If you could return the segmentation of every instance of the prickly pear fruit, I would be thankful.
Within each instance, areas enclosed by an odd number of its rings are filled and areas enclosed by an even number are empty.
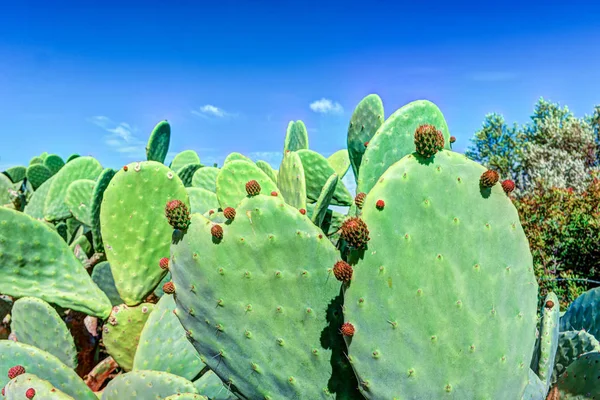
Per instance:
[[[349,246],[356,249],[362,249],[366,248],[367,242],[370,240],[369,235],[369,231],[366,224],[361,218],[357,217],[351,217],[345,221],[342,225],[341,230],[341,238],[346,241]]]
[[[168,220],[170,225],[174,228],[185,232],[188,228],[190,223],[190,215],[189,211],[187,207],[182,201],[176,199],[168,202],[165,208],[165,214]]]
[[[414,141],[416,148],[416,152],[425,158],[429,158],[436,154],[440,150],[444,148],[444,137],[442,132],[432,125],[425,124],[418,127],[415,132]]]
[[[493,186],[498,182],[499,178],[499,176],[497,172],[493,170],[487,170],[481,175],[480,180],[480,185],[485,188],[489,188]]]

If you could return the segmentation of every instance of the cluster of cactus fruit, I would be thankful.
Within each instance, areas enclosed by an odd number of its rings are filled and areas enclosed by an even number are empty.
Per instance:
[[[0,386],[5,399],[322,399],[545,399],[548,395],[572,400],[600,398],[600,288],[585,293],[561,316],[555,294],[550,293],[539,315],[536,309],[538,290],[528,244],[510,196],[515,184],[471,160],[451,150],[453,141],[441,111],[431,101],[413,101],[385,119],[380,97],[369,94],[355,109],[348,128],[347,147],[326,158],[308,147],[308,134],[302,121],[289,122],[279,169],[232,152],[221,167],[201,165],[199,156],[191,149],[178,154],[168,166],[164,164],[170,141],[170,126],[165,120],[155,127],[147,145],[147,160],[131,163],[117,171],[102,167],[93,157],[71,157],[65,164],[48,155],[34,158],[28,167],[13,167],[0,176],[0,255],[0,314],[11,335],[0,339]],[[357,183],[356,196],[352,196],[342,179],[351,168]],[[333,206],[348,207],[345,215]]]

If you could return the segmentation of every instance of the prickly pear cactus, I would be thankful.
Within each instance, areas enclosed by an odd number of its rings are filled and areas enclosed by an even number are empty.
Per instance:
[[[132,371],[118,376],[109,383],[104,390],[100,400],[146,399],[163,399],[175,394],[182,394],[187,393],[198,394],[193,383],[184,378],[164,372],[156,371]]]
[[[284,144],[284,153],[289,150],[290,151],[295,151],[304,149],[308,149],[308,136],[307,129],[303,121],[297,120],[299,121],[290,121],[288,125],[285,139]]]
[[[283,159],[279,168],[278,175],[276,182],[278,187],[281,191],[288,204],[298,209],[306,209],[306,202],[307,198],[306,187],[306,180],[301,159],[296,152],[289,151],[284,154]]]
[[[142,330],[150,314],[154,310],[155,305],[151,303],[143,303],[133,308],[123,304],[119,306],[114,307],[108,320],[104,325],[103,330],[103,341],[107,351],[124,370],[129,371],[133,368],[133,363]]]
[[[349,259],[355,264],[352,281],[345,294],[345,320],[355,327],[348,353],[358,375],[362,391],[368,399],[410,398],[415,399],[451,398],[456,399],[492,398],[516,399],[521,397],[528,382],[528,371],[535,341],[537,288],[528,241],[519,222],[517,211],[499,185],[486,189],[480,188],[479,181],[486,169],[462,155],[449,151],[442,151],[427,160],[415,153],[404,158],[389,168],[368,194],[363,204],[362,217],[371,237],[361,255],[357,250]]]
[[[17,183],[23,180],[26,176],[26,174],[27,168],[23,166],[15,166],[7,169],[4,173],[13,183]]]
[[[277,172],[272,168],[270,164],[263,160],[259,160],[255,163],[257,167],[258,167],[270,177],[273,182],[277,183]]]
[[[532,365],[532,368],[544,383],[546,392],[547,392],[550,386],[553,369],[554,368],[559,339],[559,315],[560,311],[559,300],[555,293],[551,292],[545,298],[541,322],[539,339],[537,340],[535,353],[532,362],[535,360],[536,365]]]
[[[593,336],[582,330],[580,331],[572,331],[560,332],[558,348],[555,361],[554,370],[552,378],[552,383],[555,383],[560,375],[564,372],[567,367],[582,354],[594,351],[595,352],[600,352],[600,342]]]
[[[13,187],[13,185],[11,181],[8,177],[3,174],[0,174],[0,207],[1,207],[7,204],[11,203],[10,189],[11,191]]]
[[[77,368],[77,352],[74,341],[67,327],[55,309],[43,300],[32,297],[22,297],[15,302],[12,309],[11,330],[19,342],[31,345],[54,355],[67,366],[73,369]]]
[[[193,382],[199,393],[205,395],[211,400],[236,400],[239,398],[231,393],[226,386],[212,370],[207,370],[201,377]]]
[[[37,190],[41,185],[53,176],[53,175],[49,168],[42,164],[33,164],[28,167],[27,172],[27,177],[28,181],[32,184],[33,188]]]
[[[219,208],[219,203],[217,197],[215,193],[205,189],[194,187],[187,187],[186,190],[188,194],[191,209],[190,212],[203,214],[211,209],[215,209]]]
[[[104,247],[102,239],[100,219],[101,204],[102,204],[104,193],[110,182],[116,173],[116,171],[111,168],[105,168],[98,178],[92,194],[91,209],[91,228],[94,246],[96,252],[104,252]]]
[[[49,190],[52,181],[55,177],[51,177],[40,185],[29,199],[27,205],[25,206],[24,213],[30,216],[35,219],[42,220],[44,219],[44,206]]]
[[[71,396],[70,396],[56,388],[49,382],[29,373],[24,373],[11,380],[5,387],[5,400],[20,400],[31,399],[56,400],[76,400]],[[32,393],[34,397],[30,397]]]
[[[215,167],[203,167],[195,172],[192,178],[192,186],[195,187],[205,189],[216,193],[216,182],[220,169]]]
[[[309,150],[300,150],[297,153],[302,162],[306,179],[306,190],[308,199],[314,202],[317,200],[327,180],[335,171],[323,156],[316,152]],[[352,205],[352,196],[341,181],[337,184],[332,201],[332,205],[347,206]]]
[[[361,100],[355,109],[353,113],[349,124],[347,138],[347,145],[349,156],[355,179],[359,177],[359,171],[365,151],[368,147],[369,141],[384,122],[384,108],[381,98],[375,94],[370,94]]]
[[[175,173],[179,173],[180,170],[189,164],[200,164],[200,159],[197,153],[193,150],[186,150],[176,154],[170,166],[170,167]]]
[[[248,181],[256,180],[260,186],[260,193],[268,195],[272,192],[276,192],[280,197],[282,195],[276,184],[259,168],[254,163],[241,160],[235,160],[225,163],[221,169],[217,178],[217,196],[222,209],[229,207],[236,208],[241,201],[248,196],[245,186]]]
[[[99,263],[95,265],[92,272],[91,277],[94,282],[106,295],[110,301],[113,306],[117,306],[124,303],[119,294],[117,290],[110,266],[108,262],[104,261]]]
[[[191,187],[192,185],[192,180],[194,175],[198,170],[202,168],[202,164],[187,164],[187,165],[183,167],[179,170],[178,175],[184,184],[185,187]]]
[[[350,162],[348,150],[343,149],[334,153],[326,159],[327,160],[341,180],[344,177],[350,168],[351,164]]]
[[[122,299],[129,305],[139,304],[156,286],[166,273],[157,266],[161,258],[169,256],[169,248],[171,241],[172,228],[165,217],[165,206],[169,200],[179,199],[189,207],[188,195],[183,184],[174,172],[164,165],[154,161],[128,164],[113,177],[104,193],[100,216],[102,235],[107,259],[110,263],[116,286]]]
[[[590,400],[600,398],[600,381],[598,378],[600,375],[600,352],[590,352],[581,356],[567,367],[566,371],[561,376],[558,381],[558,386],[561,400]]]
[[[583,329],[590,334],[600,340],[600,287],[596,287],[583,293],[572,302],[564,315],[560,318],[560,331],[575,330],[579,330]]]
[[[94,180],[81,179],[75,181],[70,184],[65,195],[65,203],[69,210],[78,221],[88,226],[92,225],[91,213],[92,209],[91,205],[93,192],[96,185]]]
[[[325,218],[339,180],[338,174],[332,174],[326,182],[319,197],[316,202],[314,210],[311,216],[311,220],[318,226],[321,226]]]
[[[253,163],[253,161],[249,158],[242,154],[237,152],[233,152],[229,154],[228,155],[224,160],[224,164],[226,164],[232,161],[237,161],[235,160],[250,162],[248,163]]]
[[[146,149],[147,161],[155,161],[163,164],[169,150],[171,130],[170,125],[167,120],[165,120],[160,122],[156,125],[151,133]]]
[[[109,299],[93,282],[89,275],[59,234],[43,222],[34,219],[23,213],[0,207],[0,277],[0,293],[17,297],[30,296],[37,297],[54,304],[103,318],[109,315],[111,307]]]
[[[334,394],[352,398],[356,385],[352,373],[345,364],[344,345],[340,334],[342,301],[340,284],[330,272],[339,257],[335,248],[307,216],[285,203],[281,197],[259,195],[244,199],[236,210],[236,217],[230,224],[221,224],[222,239],[214,238],[214,224],[198,214],[193,215],[190,227],[182,241],[171,246],[171,267],[177,306],[176,312],[190,339],[208,366],[239,396],[246,399],[283,398],[329,399]]]

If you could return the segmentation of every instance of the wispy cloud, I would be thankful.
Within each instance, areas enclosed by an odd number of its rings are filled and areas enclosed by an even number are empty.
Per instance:
[[[107,133],[104,137],[105,143],[116,151],[127,155],[132,158],[141,159],[145,158],[145,142],[136,137],[134,133],[136,129],[126,122],[117,123],[105,116],[95,116],[90,118],[90,122],[101,128]]]
[[[517,74],[511,72],[505,71],[481,71],[479,72],[475,72],[468,75],[467,74],[467,78],[475,81],[490,82],[495,82],[512,80],[516,78]]]
[[[315,112],[324,114],[331,113],[343,113],[343,108],[340,103],[325,98],[315,101],[310,104],[310,108]]]
[[[192,110],[191,113],[197,116],[205,118],[222,118],[231,117],[235,116],[235,114],[228,112],[223,109],[213,105],[208,104],[203,106],[196,110]]]

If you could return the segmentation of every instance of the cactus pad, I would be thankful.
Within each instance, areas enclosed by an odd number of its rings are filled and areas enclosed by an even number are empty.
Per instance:
[[[184,378],[165,372],[143,370],[145,371],[134,371],[118,376],[109,383],[104,390],[101,399],[102,400],[147,399],[163,399],[175,394],[180,394],[189,393],[196,394],[197,391],[193,383]]]
[[[334,170],[337,175],[342,179],[346,174],[350,168],[351,165],[348,152],[345,148],[334,153],[326,159]]]
[[[215,209],[219,207],[219,203],[217,197],[215,193],[206,189],[195,187],[187,187],[186,190],[188,194],[191,209],[191,213],[198,213],[203,214],[211,209]]]
[[[191,150],[185,150],[185,151],[178,153],[174,158],[170,165],[171,170],[178,174],[180,170],[189,164],[200,164],[200,159],[198,155],[195,151]]]
[[[297,120],[299,121],[290,121],[287,128],[286,135],[284,143],[284,153],[289,150],[290,151],[295,151],[303,149],[308,149],[308,135],[306,127],[303,121]]]
[[[23,180],[26,176],[27,168],[23,166],[13,166],[15,167],[11,167],[4,171],[4,173],[13,183],[17,183]]]
[[[87,226],[91,227],[92,223],[91,213],[92,209],[91,205],[93,192],[96,185],[96,182],[92,180],[82,179],[72,182],[68,188],[65,197],[65,203],[70,211],[76,219]]]
[[[298,209],[306,208],[307,193],[306,190],[306,180],[304,170],[301,159],[296,152],[289,151],[285,153],[278,172],[277,185],[289,205]]]
[[[381,98],[375,94],[370,94],[361,100],[353,112],[348,129],[347,140],[347,146],[351,164],[355,178],[359,177],[359,170],[366,147],[365,143],[369,142],[376,132],[384,122],[384,109]]]
[[[156,125],[150,135],[146,148],[147,161],[155,161],[163,164],[167,155],[170,143],[171,129],[170,125],[167,120],[163,120]]]
[[[600,398],[600,352],[590,352],[581,356],[567,367],[566,371],[562,374],[557,383],[559,390],[561,400],[591,400]]]
[[[318,153],[311,150],[301,150],[297,152],[303,164],[306,181],[306,186],[307,198],[312,201],[317,201],[322,190],[329,177],[335,173],[335,171],[324,157]],[[342,206],[348,206],[352,204],[353,200],[352,196],[344,185],[340,180],[336,187],[332,201],[332,204]]]
[[[9,382],[4,389],[5,396],[4,400],[22,400],[26,399],[55,400],[75,400],[73,397],[68,395],[56,388],[49,382],[40,378],[32,374],[26,373],[19,376]]]
[[[100,217],[101,206],[105,191],[116,172],[116,171],[110,168],[105,168],[98,178],[92,194],[91,211],[91,228],[94,247],[97,252],[104,252],[104,246],[102,240]]]
[[[258,167],[267,175],[270,177],[273,182],[277,183],[277,172],[273,169],[269,163],[263,160],[259,160],[255,163],[257,167]]]
[[[560,318],[560,331],[575,330],[584,330],[600,340],[600,286],[587,291],[579,296],[572,302],[564,315]]]
[[[572,362],[578,358],[582,354],[594,351],[599,353],[600,349],[600,343],[596,338],[585,331],[581,330],[582,331],[570,331],[560,332],[559,337],[558,350],[557,350],[552,379],[552,383],[555,383],[558,378]]]
[[[339,178],[337,174],[332,174],[326,182],[322,189],[321,193],[315,204],[311,219],[317,226],[321,227],[324,221],[329,210],[329,207],[335,192],[337,186],[340,182]]]
[[[59,156],[55,154],[50,154],[44,159],[43,164],[51,171],[52,175],[55,175],[65,164],[64,160]]]
[[[38,188],[45,182],[52,177],[52,172],[45,165],[41,164],[33,164],[28,167],[27,172],[27,176],[26,174],[28,180],[32,185],[34,189]]]
[[[197,170],[194,174],[192,178],[192,186],[195,187],[205,189],[216,193],[216,182],[220,169],[215,167],[204,167]]]
[[[119,294],[117,290],[112,272],[110,266],[108,262],[104,261],[99,263],[94,266],[91,276],[92,279],[96,284],[106,295],[109,299],[112,305],[116,306],[124,303]]]
[[[246,185],[249,181],[254,180],[259,184],[262,193],[266,194],[275,191],[279,192],[276,184],[259,168],[253,163],[241,160],[233,160],[224,164],[217,178],[217,195],[221,208],[231,207],[236,208],[239,203],[248,196],[246,189]]]

